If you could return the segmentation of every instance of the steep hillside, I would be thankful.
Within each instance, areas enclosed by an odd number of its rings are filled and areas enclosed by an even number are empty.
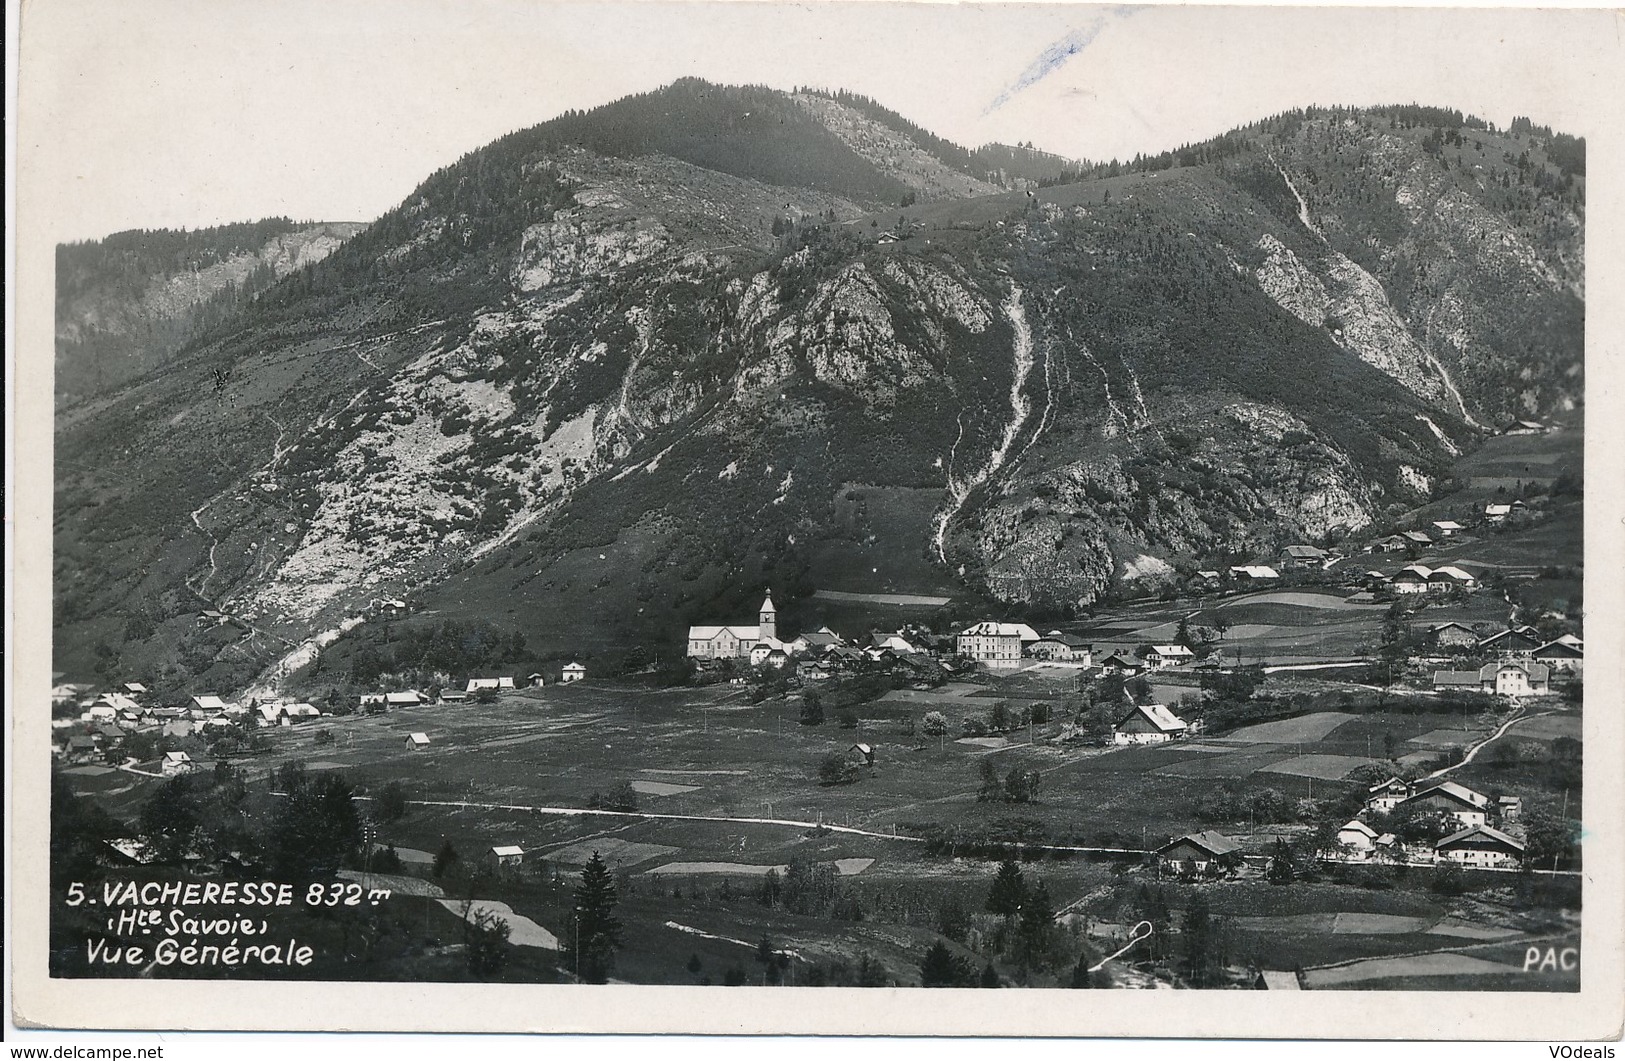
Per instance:
[[[60,405],[119,387],[131,379],[159,367],[184,341],[231,315],[260,292],[299,268],[321,260],[364,226],[353,223],[297,224],[284,218],[192,231],[132,231],[89,242],[61,246],[57,254],[56,400]]]
[[[973,157],[854,97],[684,83],[509,136],[433,176],[402,204],[320,263],[298,270],[175,354],[173,369],[59,418],[58,669],[136,668],[161,683],[267,684],[306,663],[376,598],[403,594],[436,613],[500,621],[559,651],[674,638],[684,622],[747,611],[764,582],[785,600],[863,570],[890,590],[952,592],[1055,612],[1147,587],[1203,559],[1337,537],[1426,502],[1453,455],[1476,445],[1482,423],[1561,411],[1581,401],[1582,209],[1575,185],[1464,168],[1450,152],[1479,150],[1388,112],[1287,115],[1191,150],[1188,165],[1140,163],[1072,184],[1005,193]],[[1489,152],[1536,151],[1542,133],[1479,130]],[[865,495],[900,522],[879,534],[851,509]]]

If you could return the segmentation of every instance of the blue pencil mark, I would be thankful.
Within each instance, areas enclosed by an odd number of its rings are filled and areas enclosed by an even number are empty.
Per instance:
[[[1097,18],[1087,26],[1074,30],[1047,48],[1003,91],[991,102],[984,113],[989,113],[1001,107],[1016,95],[1037,83],[1059,68],[1090,45],[1107,25],[1107,16]],[[1110,12],[1115,17],[1125,17],[1136,12],[1133,7],[1117,7]]]

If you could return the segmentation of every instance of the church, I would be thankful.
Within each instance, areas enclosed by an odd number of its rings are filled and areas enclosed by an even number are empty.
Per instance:
[[[750,658],[753,664],[775,661],[771,658],[775,652],[781,660],[786,654],[785,644],[777,638],[776,611],[769,592],[759,610],[758,625],[699,625],[688,628],[688,657],[703,659]]]

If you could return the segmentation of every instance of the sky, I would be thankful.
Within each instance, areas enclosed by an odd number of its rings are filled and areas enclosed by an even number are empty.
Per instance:
[[[1619,87],[1599,80],[1618,47],[1619,16],[1600,10],[1486,10],[900,3],[547,3],[530,0],[33,0],[22,15],[19,153],[32,182],[20,206],[45,212],[54,240],[95,238],[127,228],[194,227],[282,215],[304,220],[370,220],[403,199],[428,174],[508,131],[692,75],[719,82],[847,88],[873,97],[911,120],[961,144],[1026,143],[1071,157],[1101,159],[1162,151],[1295,106],[1419,101],[1458,108],[1503,125],[1519,114],[1583,135],[1587,95]]]

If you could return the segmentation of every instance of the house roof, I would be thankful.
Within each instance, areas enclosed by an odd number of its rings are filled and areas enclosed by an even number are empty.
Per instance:
[[[1552,641],[1533,650],[1532,655],[1537,658],[1574,659],[1583,658],[1583,648],[1560,639]]]
[[[1440,529],[1453,531],[1463,529],[1461,524],[1452,520],[1440,520],[1432,522],[1432,526]]]
[[[1445,575],[1455,581],[1462,582],[1471,582],[1476,581],[1476,576],[1458,566],[1447,565],[1433,570],[1432,576]]]
[[[565,672],[585,672],[586,668],[582,665],[576,662],[572,662],[561,669]]]
[[[1479,643],[1480,647],[1489,647],[1503,640],[1520,640],[1525,642],[1531,647],[1537,646],[1539,642],[1538,638],[1530,635],[1534,632],[1520,628],[1504,630],[1484,638]]]
[[[1401,536],[1409,541],[1421,544],[1431,544],[1432,538],[1424,532],[1413,530],[1401,532]]]
[[[1191,648],[1181,645],[1153,645],[1153,651],[1162,656],[1194,656],[1194,652]]]
[[[430,743],[428,736],[424,733],[420,732],[414,732],[409,735],[408,740],[412,743],[418,745],[426,745]]]
[[[1526,673],[1527,680],[1534,684],[1548,681],[1550,669],[1546,664],[1537,663],[1503,662],[1486,664],[1478,672],[1481,681],[1493,681],[1501,671],[1511,669],[1521,670]]]
[[[1477,835],[1491,841],[1509,846],[1521,854],[1526,849],[1523,842],[1489,826],[1471,826],[1443,838],[1436,842],[1435,849],[1440,850],[1466,842]]]
[[[522,848],[517,846],[507,845],[509,846],[495,846],[491,848],[491,852],[498,856],[522,856],[524,853]]]
[[[1116,727],[1120,728],[1136,717],[1143,717],[1161,732],[1174,732],[1186,729],[1188,725],[1172,713],[1164,704],[1148,704],[1137,706],[1118,723]]]
[[[192,701],[197,708],[205,710],[223,710],[228,704],[216,695],[206,694],[192,697]]]
[[[1023,624],[982,621],[971,626],[961,632],[961,636],[1002,637],[1012,637],[1022,638],[1024,630],[1032,630]],[[1039,640],[1038,635],[1034,631],[1032,640]]]
[[[422,699],[421,694],[415,690],[392,692],[385,694],[385,702],[391,704],[420,703]]]
[[[1183,843],[1189,843],[1208,851],[1211,855],[1219,856],[1232,853],[1241,849],[1241,845],[1215,831],[1210,830],[1177,837],[1157,850],[1159,854]]]
[[[1220,576],[1220,572],[1216,570],[1200,570],[1196,572],[1198,577],[1205,579],[1218,579]]]
[[[1251,578],[1273,579],[1281,577],[1274,568],[1267,565],[1240,565],[1229,568],[1231,575],[1240,575]]]
[[[1317,559],[1325,556],[1327,551],[1311,545],[1302,544],[1286,546],[1285,554],[1296,559]]]
[[[1511,510],[1511,504],[1493,504],[1485,504],[1484,512],[1486,516],[1504,516],[1510,514]]]
[[[1085,648],[1090,647],[1090,642],[1079,636],[1062,632],[1056,629],[1045,634],[1039,639],[1040,643],[1045,642],[1054,642],[1062,644],[1070,648]]]
[[[142,694],[148,692],[147,688],[144,684],[137,682],[129,682],[124,684],[123,688],[127,693],[138,694]]]
[[[1412,796],[1405,802],[1431,795],[1440,794],[1478,810],[1484,809],[1489,803],[1488,797],[1456,782],[1446,780],[1432,779],[1417,783]]]
[[[1410,787],[1410,783],[1397,776],[1393,776],[1379,783],[1368,788],[1368,792],[1375,793],[1392,788],[1397,786],[1408,791]]]
[[[184,751],[171,751],[164,753],[165,762],[178,763],[186,763],[192,761],[189,755]]]
[[[1432,686],[1437,687],[1468,687],[1477,688],[1480,684],[1479,671],[1436,670],[1432,677]]]
[[[1465,631],[1469,633],[1473,633],[1470,627],[1465,624],[1458,621],[1450,621],[1444,623],[1436,624],[1430,627],[1430,633],[1437,633],[1450,628],[1457,628]]]
[[[1364,822],[1358,819],[1353,819],[1340,828],[1339,832],[1350,831],[1354,831],[1362,833],[1371,838],[1374,839],[1378,836],[1377,832]]]

